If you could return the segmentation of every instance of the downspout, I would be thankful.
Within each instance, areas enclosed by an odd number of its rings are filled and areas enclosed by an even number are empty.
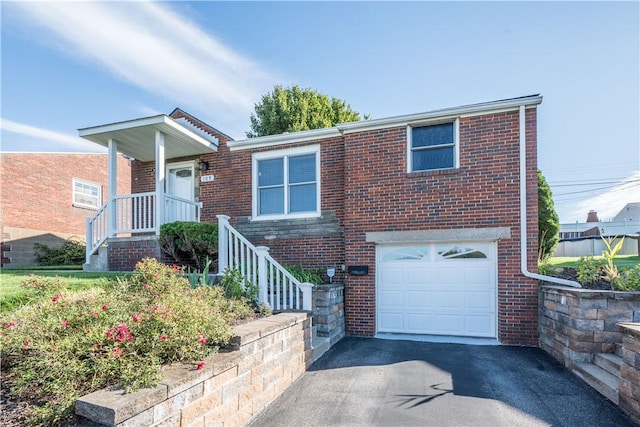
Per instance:
[[[582,287],[578,282],[534,273],[528,271],[527,260],[527,207],[526,203],[527,195],[526,177],[527,179],[526,160],[526,116],[525,118],[526,109],[524,105],[520,105],[519,110],[519,129],[520,159],[520,229],[521,251],[521,270],[523,275],[530,278],[542,281],[550,282],[572,287],[580,288]]]

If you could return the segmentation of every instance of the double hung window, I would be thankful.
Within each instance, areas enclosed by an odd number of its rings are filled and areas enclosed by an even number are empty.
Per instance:
[[[453,168],[457,167],[457,121],[442,123],[424,126],[411,126],[408,128],[409,144],[409,163],[410,167],[409,172],[413,172],[422,171]]]
[[[319,214],[319,146],[313,146],[281,151],[254,154],[253,160],[254,190],[254,218],[267,219],[281,217],[296,217],[315,216]]]
[[[101,195],[101,185],[87,181],[81,180],[74,177],[72,181],[73,197],[72,202],[73,206],[98,210],[102,204]]]

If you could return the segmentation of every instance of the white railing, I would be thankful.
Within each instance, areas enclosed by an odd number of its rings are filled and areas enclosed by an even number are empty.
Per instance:
[[[115,197],[115,234],[153,232],[155,231],[155,206],[156,194],[153,192],[140,193],[125,195],[120,195]]]
[[[259,290],[258,299],[274,310],[312,310],[312,283],[302,283],[295,278],[281,265],[268,254],[269,248],[264,246],[255,246],[228,223],[229,217],[225,215],[217,215],[219,223],[218,235],[219,241],[218,261],[220,275],[228,268],[239,270],[246,280],[257,285]]]
[[[165,195],[165,222],[167,223],[177,221],[192,221],[199,222],[202,205],[202,203],[196,203],[190,200],[169,195]]]
[[[87,219],[86,232],[86,262],[90,263],[90,258],[109,237],[114,237],[120,234],[157,233],[161,225],[156,220],[156,202],[157,198],[155,192],[147,192],[125,195],[119,195],[114,198],[110,213],[109,204],[105,203],[93,216]],[[170,195],[164,195],[164,223],[179,221],[200,221],[202,204]]]
[[[90,264],[91,255],[95,253],[98,249],[106,240],[108,236],[108,223],[107,204],[104,204],[94,215],[86,220],[86,262]]]

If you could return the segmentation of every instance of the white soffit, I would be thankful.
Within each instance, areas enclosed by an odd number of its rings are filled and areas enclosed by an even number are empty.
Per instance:
[[[149,117],[110,124],[87,128],[79,129],[79,136],[83,138],[108,148],[109,139],[113,139],[117,144],[118,152],[142,161],[150,161],[155,160],[155,135],[158,130],[165,135],[165,151],[167,159],[179,157],[201,155],[217,151],[218,141],[215,137],[208,137],[198,134],[178,123],[173,119],[165,115],[158,115]]]

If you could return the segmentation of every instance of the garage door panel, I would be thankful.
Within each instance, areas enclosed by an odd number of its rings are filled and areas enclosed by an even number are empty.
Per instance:
[[[466,242],[461,244],[441,245],[447,250],[441,253],[436,252],[436,244],[417,245],[415,249],[406,245],[386,247],[378,251],[377,278],[377,319],[379,332],[389,332],[490,337],[496,337],[496,278],[495,243],[470,243]]]
[[[423,290],[421,291],[412,291],[406,292],[407,299],[406,302],[408,308],[415,307],[430,307],[433,303],[433,299],[432,292]]]
[[[436,266],[431,269],[431,274],[433,277],[433,283],[442,284],[455,284],[464,282],[464,271],[454,266],[440,267],[442,266]]]
[[[460,291],[436,291],[432,293],[433,297],[432,306],[437,309],[451,309],[458,310],[464,308],[465,302],[465,297],[464,292]]]
[[[378,304],[382,307],[393,308],[402,308],[403,304],[403,297],[404,293],[400,290],[393,291],[381,291],[379,294],[380,296]]]
[[[465,317],[465,329],[469,335],[480,336],[488,336],[488,334],[493,333],[494,326],[494,320],[493,316],[488,315],[478,316],[471,316],[469,315]]]
[[[404,314],[400,312],[386,312],[379,316],[380,327],[386,331],[391,332],[399,332],[403,331],[406,327],[404,323]]]
[[[403,269],[386,266],[379,272],[380,282],[384,286],[391,286],[394,284],[401,284],[407,280],[406,273]]]
[[[429,329],[433,329],[433,333],[437,334],[450,335],[460,335],[463,333],[464,319],[462,316],[450,314],[438,314],[432,316],[432,322]]]
[[[465,307],[468,309],[483,310],[489,312],[493,312],[495,307],[495,301],[494,294],[490,292],[478,292],[466,291],[465,294]]]

